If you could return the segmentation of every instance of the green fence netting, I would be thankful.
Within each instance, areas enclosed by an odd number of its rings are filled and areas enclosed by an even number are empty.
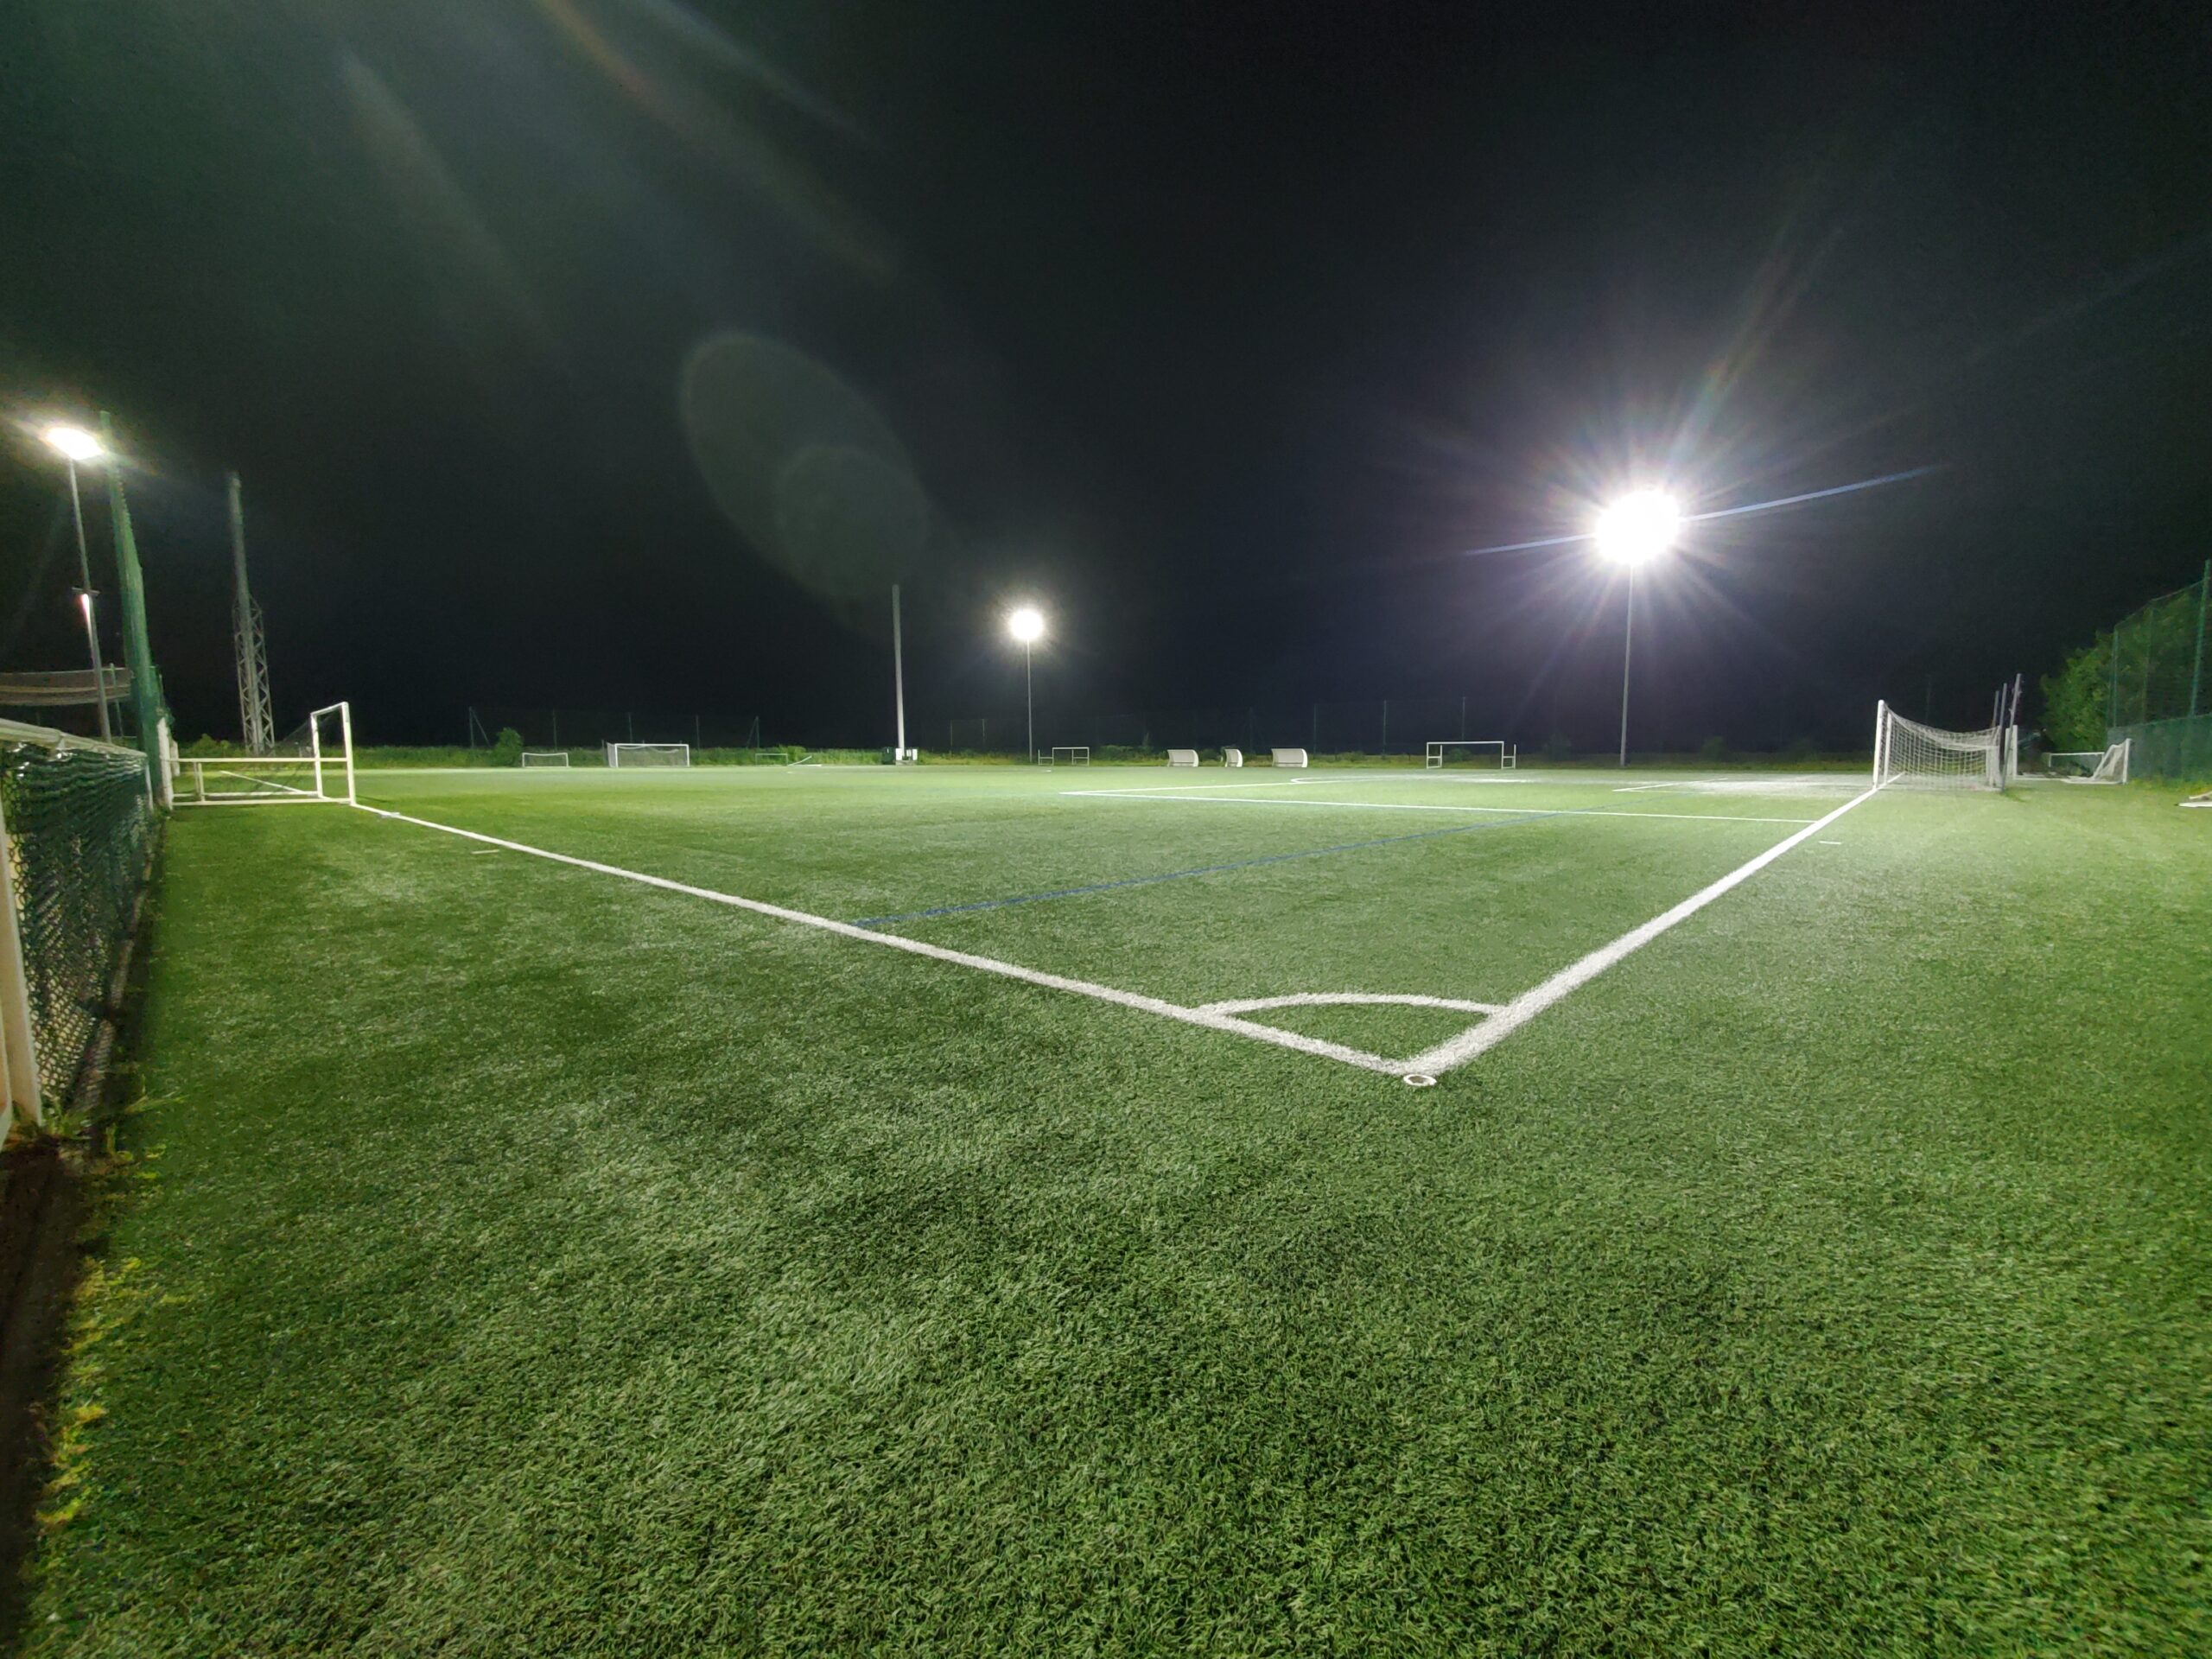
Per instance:
[[[25,735],[19,730],[0,735],[0,816],[4,817],[41,1092],[50,1104],[69,1100],[106,1009],[111,981],[132,928],[156,818],[148,796],[144,756],[118,748],[56,741],[60,734]]]

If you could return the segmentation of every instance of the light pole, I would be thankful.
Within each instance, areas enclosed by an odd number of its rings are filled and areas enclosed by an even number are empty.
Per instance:
[[[1664,553],[1672,543],[1681,524],[1680,508],[1671,497],[1657,490],[1640,490],[1622,498],[1600,513],[1592,536],[1601,556],[1626,569],[1629,580],[1624,635],[1620,733],[1619,765],[1625,768],[1636,572],[1640,566]]]
[[[1033,645],[1044,634],[1045,624],[1041,613],[1033,607],[1024,606],[1012,612],[1007,619],[1010,634],[1023,645],[1025,656],[1025,691],[1027,718],[1028,755],[1033,764],[1035,757],[1033,701]]]
[[[55,425],[43,435],[48,444],[66,459],[80,571],[79,605],[86,627],[101,740],[112,741],[104,671],[97,636],[88,555],[77,471],[78,464],[100,459],[105,452],[99,440],[91,433],[74,426]]]

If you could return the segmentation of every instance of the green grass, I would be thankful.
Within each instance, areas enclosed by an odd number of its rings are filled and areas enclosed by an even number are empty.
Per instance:
[[[335,808],[203,811],[175,823],[152,965],[138,1165],[114,1202],[63,1408],[80,1418],[25,1627],[35,1653],[649,1655],[720,1652],[2171,1653],[2212,1650],[2212,944],[2207,827],[2165,792],[2039,787],[2005,798],[1878,798],[1432,1087]],[[895,932],[1185,1003],[1312,990],[1414,991],[1501,1003],[1784,836],[1849,792],[1777,782],[1618,795],[1599,774],[1491,785],[1351,775],[1262,788],[1341,805],[1212,804],[1061,791],[1179,783],[1160,772],[885,769],[524,776],[459,772],[365,779],[366,798],[428,818],[847,921],[1234,863],[1214,874],[890,925]],[[1398,1057],[1464,1021],[1396,1007],[1283,1010],[1268,1020]],[[1480,819],[1402,808],[1458,800],[1514,806],[1487,828],[1287,858]]]

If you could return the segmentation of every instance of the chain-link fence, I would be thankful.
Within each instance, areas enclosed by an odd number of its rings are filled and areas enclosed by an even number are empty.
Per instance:
[[[684,743],[696,749],[749,749],[762,747],[760,717],[666,710],[556,706],[474,705],[467,710],[468,747],[491,748],[502,729],[515,729],[527,749],[598,749],[608,743]]]
[[[2131,774],[2146,777],[2181,779],[2212,778],[2212,685],[2207,685],[2208,649],[2212,649],[2212,563],[2198,582],[2153,600],[2114,626],[2107,653],[2107,741],[2132,741]]]
[[[70,1100],[107,1011],[113,977],[134,925],[156,817],[148,793],[145,757],[118,747],[67,739],[60,733],[10,724],[0,725],[0,824],[3,824],[41,1096],[51,1106]],[[13,996],[13,988],[0,985],[0,996]]]
[[[1430,741],[1511,735],[1482,728],[1482,708],[1463,696],[1157,709],[1142,713],[1067,715],[1040,708],[1034,728],[1039,750],[1064,745],[1155,753],[1174,747],[1211,750],[1231,746],[1258,753],[1272,747],[1304,747],[1315,753],[1421,754]],[[1016,714],[954,720],[947,729],[947,748],[955,753],[1020,754],[1027,741],[1027,718]]]

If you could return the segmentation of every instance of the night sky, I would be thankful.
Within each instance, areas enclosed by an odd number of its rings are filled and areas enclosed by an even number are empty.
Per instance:
[[[16,423],[111,408],[128,445],[155,645],[183,733],[235,734],[222,474],[241,471],[280,723],[343,695],[370,741],[462,741],[467,706],[637,709],[643,737],[760,715],[772,741],[889,741],[888,582],[905,583],[915,738],[938,746],[948,718],[1019,709],[1020,661],[997,622],[1008,601],[1033,597],[1053,620],[1038,667],[1041,741],[1093,714],[1465,695],[1478,734],[1611,746],[1624,594],[1580,547],[1470,556],[1467,550],[1574,531],[1608,493],[1664,481],[1707,512],[1926,467],[1931,474],[1802,507],[1705,522],[1639,593],[1637,745],[1865,743],[1876,696],[1950,724],[1979,723],[1999,677],[2042,672],[2121,611],[2196,575],[2212,534],[2212,35],[2198,7],[2069,4],[1872,22],[1871,8],[1390,6],[678,0],[118,0],[6,7],[0,28],[0,397]],[[67,514],[58,468],[18,435],[0,467],[0,667],[77,667]]]

